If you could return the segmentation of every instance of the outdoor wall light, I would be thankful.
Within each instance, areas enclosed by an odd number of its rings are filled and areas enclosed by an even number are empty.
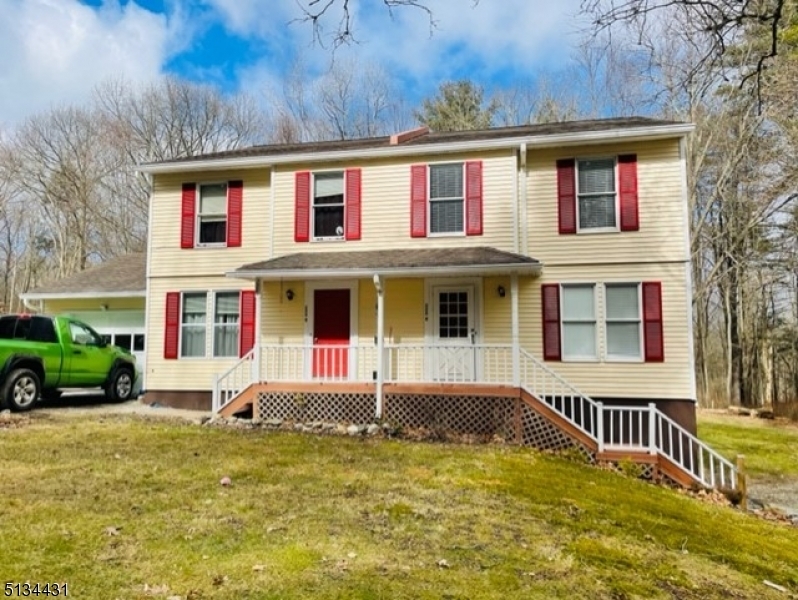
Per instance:
[[[506,291],[504,287],[505,286],[499,285],[497,288],[497,293],[499,297],[504,298],[506,295]]]
[[[289,288],[290,289],[286,290],[285,295],[288,301],[292,301],[293,300],[295,295],[293,290]]]

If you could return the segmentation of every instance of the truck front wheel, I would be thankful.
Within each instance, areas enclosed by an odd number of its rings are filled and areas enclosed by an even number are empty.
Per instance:
[[[26,411],[32,409],[40,394],[41,386],[39,378],[34,371],[24,368],[12,370],[4,384],[2,390],[2,398],[10,409],[14,411]]]
[[[105,393],[108,400],[112,402],[123,402],[129,400],[132,396],[134,385],[134,378],[132,370],[128,368],[123,367],[115,370],[111,378],[106,387]]]

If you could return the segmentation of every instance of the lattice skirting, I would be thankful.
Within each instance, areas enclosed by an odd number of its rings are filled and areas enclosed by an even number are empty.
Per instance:
[[[278,419],[288,421],[311,422],[315,421],[339,423],[354,423],[363,424],[373,422],[376,409],[376,400],[374,394],[358,393],[274,392],[259,392],[257,401],[258,415],[261,419]]]
[[[455,433],[491,436],[500,436],[506,439],[512,439],[513,433],[512,421],[513,413],[513,399],[470,396],[425,395],[415,394],[388,394],[385,398],[383,415],[387,422],[406,428],[424,428]]]
[[[572,449],[580,454],[587,462],[595,463],[595,453],[564,432],[554,424],[522,401],[520,406],[521,418],[521,444],[548,451],[563,451]]]

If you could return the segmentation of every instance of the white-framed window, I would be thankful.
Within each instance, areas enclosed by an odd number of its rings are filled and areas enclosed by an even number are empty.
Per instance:
[[[239,353],[240,296],[239,292],[216,292],[215,299],[213,334],[213,357],[237,357]]]
[[[314,173],[313,180],[312,213],[313,240],[327,240],[344,239],[345,233],[344,171],[336,172],[328,172]]]
[[[206,352],[207,306],[207,292],[184,292],[182,296],[180,330],[180,356],[185,358],[190,357],[204,357]]]
[[[637,283],[607,283],[605,287],[605,317],[606,359],[611,360],[642,360],[642,313],[641,286]]]
[[[595,284],[570,284],[561,286],[561,320],[562,342],[562,360],[594,360],[598,359],[597,347],[596,288]]]
[[[429,166],[429,234],[464,234],[464,163],[457,163],[435,164]]]
[[[199,185],[197,219],[198,245],[212,245],[225,244],[227,239],[227,197],[228,187],[226,183],[204,184]]]
[[[578,231],[616,231],[618,227],[618,200],[616,176],[616,158],[601,158],[581,159],[576,161],[577,171],[577,213]]]

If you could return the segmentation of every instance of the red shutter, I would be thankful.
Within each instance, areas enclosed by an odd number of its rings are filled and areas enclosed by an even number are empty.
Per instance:
[[[466,177],[466,195],[465,199],[466,217],[466,235],[482,235],[483,205],[482,161],[470,161],[465,163]]]
[[[180,320],[180,292],[167,292],[166,297],[165,320],[164,359],[178,359]]]
[[[242,357],[253,348],[255,342],[256,332],[256,296],[254,291],[248,290],[243,290],[240,295],[240,357]]]
[[[411,237],[426,237],[427,227],[427,165],[411,165]]]
[[[310,172],[297,172],[295,175],[295,242],[308,242],[310,233],[310,193],[311,176]]]
[[[621,231],[636,231],[639,229],[638,204],[637,156],[633,155],[623,155],[618,157],[618,169],[620,216],[620,227]]]
[[[542,300],[543,326],[543,340],[544,360],[561,361],[560,314],[560,286],[557,284],[546,284],[541,286]]]
[[[184,183],[182,187],[181,218],[181,248],[193,248],[195,245],[196,183]]]
[[[231,181],[228,183],[227,226],[227,247],[240,247],[242,240],[242,215],[243,185],[243,181]]]
[[[558,215],[558,225],[560,234],[575,234],[577,230],[576,221],[576,179],[575,159],[563,159],[557,161]]]
[[[347,169],[345,173],[345,182],[346,204],[345,208],[346,222],[346,240],[361,240],[361,169]]]
[[[646,282],[642,284],[644,332],[645,362],[664,362],[664,344],[663,327],[661,282]]]

